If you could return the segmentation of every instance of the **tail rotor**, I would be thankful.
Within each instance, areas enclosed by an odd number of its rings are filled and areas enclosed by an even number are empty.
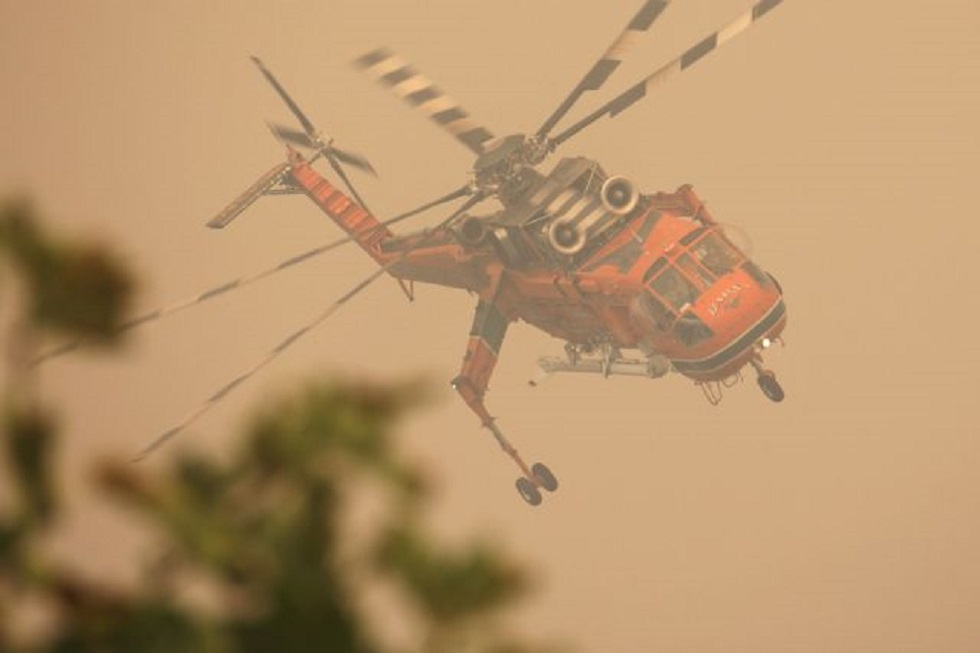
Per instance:
[[[343,182],[357,202],[366,209],[366,205],[343,169],[344,164],[376,176],[376,170],[364,156],[335,146],[333,139],[324,135],[310,120],[273,74],[258,57],[252,56],[252,61],[284,102],[302,127],[302,131],[269,121],[268,126],[277,139],[286,144],[313,151],[316,157],[323,156]]]

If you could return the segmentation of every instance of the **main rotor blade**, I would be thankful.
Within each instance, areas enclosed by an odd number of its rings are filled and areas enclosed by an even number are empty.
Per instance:
[[[231,291],[243,288],[255,282],[300,264],[353,241],[358,237],[403,221],[427,210],[467,195],[471,192],[467,185],[448,194],[382,222],[359,233],[355,236],[349,236],[330,242],[289,258],[276,265],[222,284],[171,305],[153,310],[124,322],[114,333],[122,333],[178,313],[184,310],[220,297]],[[41,354],[31,362],[32,367],[76,350],[86,342],[83,338],[60,345]]]
[[[252,60],[267,80],[273,87],[286,104],[305,130],[308,135],[313,139],[317,139],[317,131],[312,123],[306,116],[284,88],[281,85],[272,73],[257,56],[251,56]]]
[[[392,90],[397,96],[423,113],[476,154],[481,154],[487,141],[493,139],[493,134],[477,122],[453,99],[399,56],[387,48],[380,48],[358,58],[354,63],[376,81]]]
[[[415,245],[404,252],[395,260],[376,270],[335,301],[323,312],[312,321],[292,334],[281,342],[254,365],[220,389],[179,423],[153,440],[134,457],[134,461],[140,461],[192,424],[236,388],[262,369],[305,335],[325,321],[346,303],[395,266],[404,261],[411,253],[425,244],[436,234],[447,227],[467,210],[487,196],[478,194],[473,196],[441,223],[431,230],[427,231]]]
[[[749,27],[756,21],[780,4],[784,0],[760,0],[735,20],[690,48],[679,57],[664,66],[637,84],[611,100],[600,108],[567,129],[550,141],[553,147],[557,147],[600,118],[606,115],[614,117],[645,97],[647,93],[670,78],[692,66],[713,51]]]
[[[584,92],[599,90],[616,69],[632,47],[635,40],[653,24],[668,5],[671,0],[647,0],[627,26],[617,37],[608,49],[587,73],[570,94],[537,131],[536,136],[542,140],[567,113]]]

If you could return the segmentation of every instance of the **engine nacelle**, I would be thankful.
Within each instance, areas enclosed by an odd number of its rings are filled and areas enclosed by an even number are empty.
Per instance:
[[[467,216],[461,222],[457,228],[456,233],[460,241],[467,247],[477,247],[483,244],[487,241],[489,234],[489,230],[485,222],[479,218],[472,216]]]
[[[573,255],[582,250],[586,243],[586,234],[583,229],[567,220],[556,220],[549,226],[548,233],[548,238],[551,245],[555,250],[562,254],[569,255]]]
[[[631,212],[636,206],[640,198],[640,194],[636,186],[628,178],[621,176],[614,176],[608,178],[603,184],[600,190],[600,197],[603,204],[610,212],[619,215],[625,215]]]

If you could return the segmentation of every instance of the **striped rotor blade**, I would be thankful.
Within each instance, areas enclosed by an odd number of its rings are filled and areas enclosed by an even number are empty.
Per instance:
[[[592,67],[571,93],[537,131],[538,138],[544,138],[567,113],[584,92],[598,90],[609,78],[632,48],[636,40],[647,31],[667,7],[671,0],[647,0],[644,4],[599,60]]]
[[[314,126],[268,68],[263,63],[258,57],[252,56],[252,60],[288,107],[300,123],[308,135],[312,138],[316,138],[316,130]]]
[[[355,65],[363,70],[374,80],[390,89],[403,100],[422,112],[471,150],[477,154],[482,153],[484,144],[494,137],[492,133],[471,118],[467,112],[454,100],[440,89],[430,80],[396,54],[386,48],[381,48],[364,55],[356,60]]]
[[[168,306],[153,310],[125,322],[115,331],[119,334],[173,315],[187,309],[223,296],[231,291],[243,288],[253,283],[313,259],[323,254],[355,240],[355,236],[349,236],[322,245],[286,259],[276,265],[216,286],[208,290]],[[437,206],[454,200],[469,194],[469,187],[463,187],[443,196],[365,230],[366,233],[387,227],[412,217]],[[58,346],[43,353],[30,363],[35,366],[74,351],[85,344],[86,340],[76,340]],[[364,235],[358,232],[357,237]]]
[[[610,101],[589,115],[565,130],[550,141],[554,146],[558,146],[603,116],[614,117],[645,97],[648,93],[674,76],[692,66],[719,47],[741,33],[781,3],[784,0],[760,0],[735,20],[690,48],[680,56]]]
[[[462,214],[485,197],[482,193],[473,196],[436,227],[426,232],[416,244],[404,252],[395,260],[376,270],[335,301],[312,321],[286,338],[250,368],[225,385],[176,425],[154,439],[134,457],[134,461],[140,461],[191,425],[239,386],[265,367],[291,346],[330,317],[350,300],[395,266],[402,262],[414,251],[429,242],[434,236],[450,226]]]

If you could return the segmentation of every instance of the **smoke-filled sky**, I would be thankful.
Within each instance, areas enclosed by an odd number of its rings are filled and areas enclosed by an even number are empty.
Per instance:
[[[459,368],[475,300],[463,293],[423,286],[409,305],[394,282],[380,281],[205,417],[175,445],[220,449],[254,404],[311,375],[339,372],[385,378],[425,374],[441,400],[409,421],[398,435],[403,449],[430,469],[438,488],[432,521],[449,539],[487,533],[533,567],[540,588],[514,620],[529,635],[566,637],[585,651],[974,651],[980,649],[980,446],[977,442],[978,297],[976,191],[980,157],[980,5],[970,0],[788,0],[748,31],[614,120],[603,119],[564,146],[562,154],[591,156],[649,192],[691,183],[718,220],[742,227],[752,238],[752,257],[781,281],[790,311],[785,344],[767,359],[787,390],[784,404],[770,404],[749,375],[714,408],[681,376],[658,380],[556,376],[536,389],[528,386],[538,355],[561,353],[561,343],[522,324],[511,329],[487,398],[492,411],[529,461],[544,460],[561,477],[562,489],[532,511],[514,491],[515,470],[447,385]],[[473,162],[468,151],[348,65],[357,55],[386,44],[416,64],[497,134],[535,130],[635,12],[641,2],[569,3],[556,0],[428,3],[388,1],[22,3],[0,0],[0,189],[28,191],[61,231],[116,244],[143,279],[140,309],[164,306],[338,237],[339,231],[301,197],[266,198],[222,233],[202,224],[284,154],[262,122],[292,117],[247,59],[260,55],[324,132],[371,158],[381,178],[356,178],[377,214],[389,216],[459,187]],[[75,513],[59,551],[107,573],[128,578],[144,547],[117,511],[98,507],[82,481],[95,458],[133,454],[374,269],[365,254],[350,248],[135,333],[124,357],[80,355],[51,362],[41,373],[46,396],[64,409],[66,483]],[[748,0],[677,0],[600,93],[587,94],[571,117],[582,115],[745,10]]]

